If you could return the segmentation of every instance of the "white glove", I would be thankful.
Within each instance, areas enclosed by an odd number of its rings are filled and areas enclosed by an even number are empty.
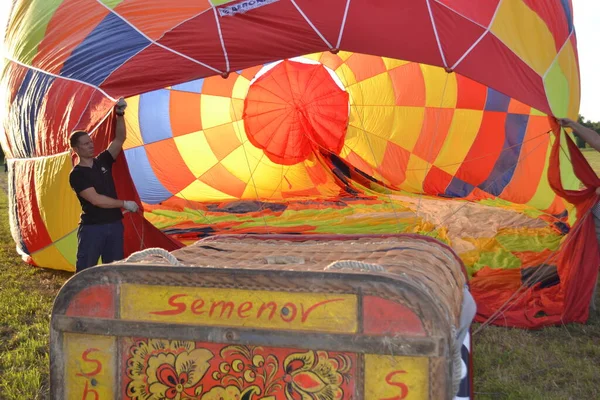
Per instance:
[[[136,202],[132,201],[124,201],[124,205],[123,208],[126,209],[126,210],[134,213],[138,211],[139,208]]]

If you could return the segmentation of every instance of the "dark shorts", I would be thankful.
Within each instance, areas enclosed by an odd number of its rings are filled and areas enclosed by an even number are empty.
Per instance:
[[[78,246],[76,266],[76,273],[88,268],[97,265],[101,256],[103,263],[109,263],[123,259],[124,255],[123,245],[124,235],[124,227],[122,221],[119,220],[114,222],[105,224],[92,224],[88,225],[80,224],[78,231]]]

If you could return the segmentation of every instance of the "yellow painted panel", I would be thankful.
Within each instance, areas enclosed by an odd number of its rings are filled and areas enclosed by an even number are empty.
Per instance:
[[[419,157],[411,153],[407,167],[406,174],[406,180],[402,183],[401,188],[405,190],[417,193],[421,193],[423,190],[423,182],[425,178],[426,174],[431,168],[431,164],[425,160]]]
[[[201,117],[203,130],[213,127],[232,122],[232,119],[230,114],[231,98],[209,95],[201,95]]]
[[[442,68],[424,64],[420,64],[421,72],[422,70],[426,91],[426,106],[429,107],[455,108],[457,100],[457,87],[456,74],[449,74]]]
[[[68,262],[58,249],[53,245],[51,245],[39,251],[32,254],[31,256],[34,261],[36,265],[46,268],[69,271],[75,271],[75,266]]]
[[[189,201],[213,201],[220,200],[233,199],[236,198],[228,194],[222,192],[203,182],[196,180],[189,185],[184,189],[175,195],[175,196],[183,199]]]
[[[36,161],[35,178],[35,188],[40,214],[46,225],[47,229],[53,242],[63,237],[76,228],[78,223],[81,210],[79,202],[69,183],[69,174],[72,168],[70,155],[68,153],[61,155],[41,158]]]
[[[404,399],[408,400],[429,399],[429,359],[424,357],[401,357],[386,355],[373,355],[367,354],[365,357],[365,399]]]
[[[114,397],[115,391],[115,383],[113,373],[117,367],[117,362],[116,358],[117,348],[115,337],[66,333],[63,337],[63,346],[65,354],[65,370],[64,383],[66,398],[75,400],[88,399],[110,399]]]
[[[491,27],[491,32],[535,71],[542,77],[553,61],[556,55],[556,49],[554,40],[550,31],[542,19],[530,8],[521,0],[502,0],[495,19]]]
[[[454,176],[469,151],[477,136],[483,117],[483,111],[458,109],[454,111],[452,122],[448,134],[442,147],[434,164],[441,169]]]
[[[241,75],[239,75],[234,85],[232,92],[232,98],[237,99],[245,99],[249,88],[250,86],[250,82],[248,79]]]
[[[199,177],[211,168],[218,163],[218,159],[212,151],[208,143],[203,131],[200,131],[173,138],[182,158],[192,173],[197,177]]]
[[[229,289],[162,286],[149,286],[124,284],[121,289],[121,317],[126,320],[134,320],[219,326],[334,332],[339,333],[353,333],[357,331],[357,299],[355,295],[278,292]]]
[[[144,144],[143,139],[141,135],[141,131],[139,121],[139,102],[140,96],[135,96],[126,99],[128,105],[125,116],[126,132],[126,140],[123,146],[124,149],[127,149],[140,146]]]

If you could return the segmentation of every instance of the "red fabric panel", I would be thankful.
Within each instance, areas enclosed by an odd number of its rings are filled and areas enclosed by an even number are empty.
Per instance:
[[[453,176],[431,164],[423,184],[424,192],[432,194],[443,194],[452,180]]]
[[[40,213],[35,190],[35,175],[36,163],[34,159],[24,160],[19,160],[14,161],[13,165],[15,176],[15,194],[17,205],[17,211],[20,231],[27,250],[31,254],[52,244],[52,242]]]
[[[522,0],[525,4],[539,15],[543,19],[554,38],[555,42],[555,47],[558,52],[561,48],[567,39],[569,34],[569,28],[566,14],[560,1],[545,1],[541,2],[537,0]]]
[[[576,174],[586,187],[580,191],[565,190],[560,179],[560,171],[559,158],[562,151],[560,141],[556,140],[552,149],[548,178],[553,189],[557,194],[576,206],[579,217],[558,252],[545,263],[557,265],[560,281],[559,285],[543,289],[537,285],[529,288],[521,288],[520,270],[493,270],[485,268],[478,272],[471,280],[471,291],[478,305],[476,320],[482,322],[493,316],[498,318],[492,321],[492,324],[525,328],[538,328],[543,326],[575,322],[584,323],[588,319],[590,300],[597,281],[600,255],[591,208],[598,200],[595,190],[600,186],[600,180],[579,150],[570,138],[566,136],[569,155]],[[553,127],[555,131],[559,128],[554,122]],[[503,306],[507,307],[498,312]]]
[[[171,0],[167,1],[161,0],[124,0],[113,9],[121,16],[153,40],[160,38],[163,34],[182,22],[203,12],[208,12],[213,13],[210,9],[211,5],[208,0]]]
[[[484,110],[487,98],[487,87],[477,82],[456,73],[457,87],[457,101],[456,108],[461,109]]]
[[[195,18],[185,22],[171,30],[165,33],[158,43],[186,55],[221,71],[226,71],[226,66],[225,59],[216,21],[213,10],[202,14]],[[218,19],[221,23],[223,18]],[[196,38],[196,40],[189,40],[192,38]]]
[[[166,189],[173,194],[178,193],[197,179],[189,169],[186,163],[182,158],[178,148],[173,139],[168,139],[144,145],[150,165],[153,167],[153,171],[157,178]],[[164,162],[168,159],[168,163]]]
[[[370,0],[353,0],[350,6],[341,46],[343,50],[367,54],[373,54],[434,65],[443,66],[426,2],[410,0],[396,0],[392,2],[381,2],[375,3]]]
[[[500,0],[479,0],[475,1],[471,0],[434,0],[444,4],[465,17],[486,27],[489,25],[496,10],[498,4]]]
[[[47,156],[64,152],[70,149],[68,138],[71,133],[74,129],[76,124],[84,112],[96,89],[76,82],[58,79],[53,82],[46,96],[40,114],[42,120],[37,123],[38,130],[36,133],[36,150],[37,156]]]
[[[208,12],[182,24],[166,34],[159,42],[164,45],[207,64],[222,71],[226,71],[226,63],[216,21],[218,19],[222,35],[229,58],[229,70],[238,70],[266,62],[324,50],[326,46],[294,6],[289,2],[276,2],[252,10],[246,13],[233,16],[217,17],[212,12]],[[196,77],[213,75],[215,72],[201,71]],[[158,67],[156,76],[167,75]],[[186,40],[187,37],[195,37],[199,40]],[[151,82],[153,77],[147,77]],[[266,25],[263,21],[270,21]]]
[[[347,0],[329,0],[325,1],[303,0],[295,0],[296,3],[324,37],[334,48],[337,46],[338,39],[342,25],[343,18]]]
[[[493,35],[488,33],[466,58],[462,61],[456,69],[457,72],[477,81],[482,82],[498,91],[503,93],[550,115],[551,111],[546,96],[542,78],[499,40]],[[485,59],[485,65],[481,61]]]
[[[112,73],[101,86],[106,91],[114,97],[127,97],[188,81],[198,78],[215,74],[211,70],[162,48],[156,45],[150,45]]]
[[[566,322],[584,322],[588,319],[589,306],[593,290],[597,280],[600,263],[600,253],[595,233],[594,220],[590,210],[599,199],[595,192],[600,185],[600,180],[573,141],[565,134],[571,161],[576,175],[585,185],[585,189],[578,191],[564,189],[560,177],[559,155],[561,151],[560,141],[556,141],[552,150],[549,177],[550,184],[557,194],[576,206],[579,218],[570,233],[570,240],[563,243],[561,250],[558,268],[564,293],[564,313],[561,318]]]
[[[481,124],[478,135],[470,149],[461,166],[456,173],[456,177],[477,187],[487,179],[502,151],[505,139],[505,127],[506,113],[498,112],[485,112]]]
[[[430,2],[434,20],[444,53],[448,67],[452,67],[463,55],[478,39],[484,33],[485,29],[478,25],[468,20],[444,6],[434,1]]]
[[[4,86],[6,100],[6,104],[3,111],[6,116],[10,115],[10,105],[12,105],[19,90],[28,71],[28,69],[20,65],[13,62],[8,62],[5,67],[5,72],[2,79],[7,83]],[[6,136],[8,148],[3,148],[6,158],[14,158],[13,148],[14,142],[15,142],[14,137],[19,137],[19,131],[15,129],[5,129],[11,126],[4,121],[4,126],[5,130],[1,133]],[[20,138],[17,142],[21,142]]]

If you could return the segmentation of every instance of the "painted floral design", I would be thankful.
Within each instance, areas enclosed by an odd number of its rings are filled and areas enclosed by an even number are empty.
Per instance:
[[[213,388],[202,396],[202,400],[251,400],[255,394],[259,394],[260,390],[257,386],[253,386],[246,388],[242,393],[238,387],[232,385],[225,387],[218,386]]]
[[[166,399],[170,400],[199,399],[202,392],[201,380],[210,367],[209,361],[215,356],[207,349],[196,349],[195,342],[158,340],[151,340],[147,342],[140,342],[131,349],[131,357],[128,362],[127,374],[132,380],[127,387],[127,394],[131,399],[140,400],[161,400]]]
[[[128,398],[135,400],[314,400],[340,400],[353,393],[350,374],[353,359],[343,354],[334,355],[323,351],[312,351],[291,353],[285,349],[265,349],[255,346],[231,345],[222,347],[217,344],[205,344],[185,341],[151,340],[139,341],[130,348],[127,361],[127,374],[130,379],[125,389]]]
[[[330,358],[327,352],[320,351],[315,353],[314,351],[309,351],[305,353],[299,353],[293,354],[287,357],[284,363],[284,369],[286,374],[283,378],[285,385],[285,395],[288,400],[335,400],[343,398],[344,393],[341,387],[345,379],[349,379],[347,375],[350,369],[351,365],[350,359],[343,355],[338,356],[334,358]]]
[[[264,351],[261,347],[232,345],[223,348],[221,352],[221,357],[225,360],[232,360],[222,362],[219,367],[219,371],[213,374],[213,378],[221,381],[222,385],[233,384],[241,389],[247,386],[256,384],[260,389],[259,393],[268,396],[282,390],[282,386],[275,377],[279,371],[279,363],[276,357],[272,355],[263,356]],[[262,397],[261,399],[268,399],[271,397]]]

